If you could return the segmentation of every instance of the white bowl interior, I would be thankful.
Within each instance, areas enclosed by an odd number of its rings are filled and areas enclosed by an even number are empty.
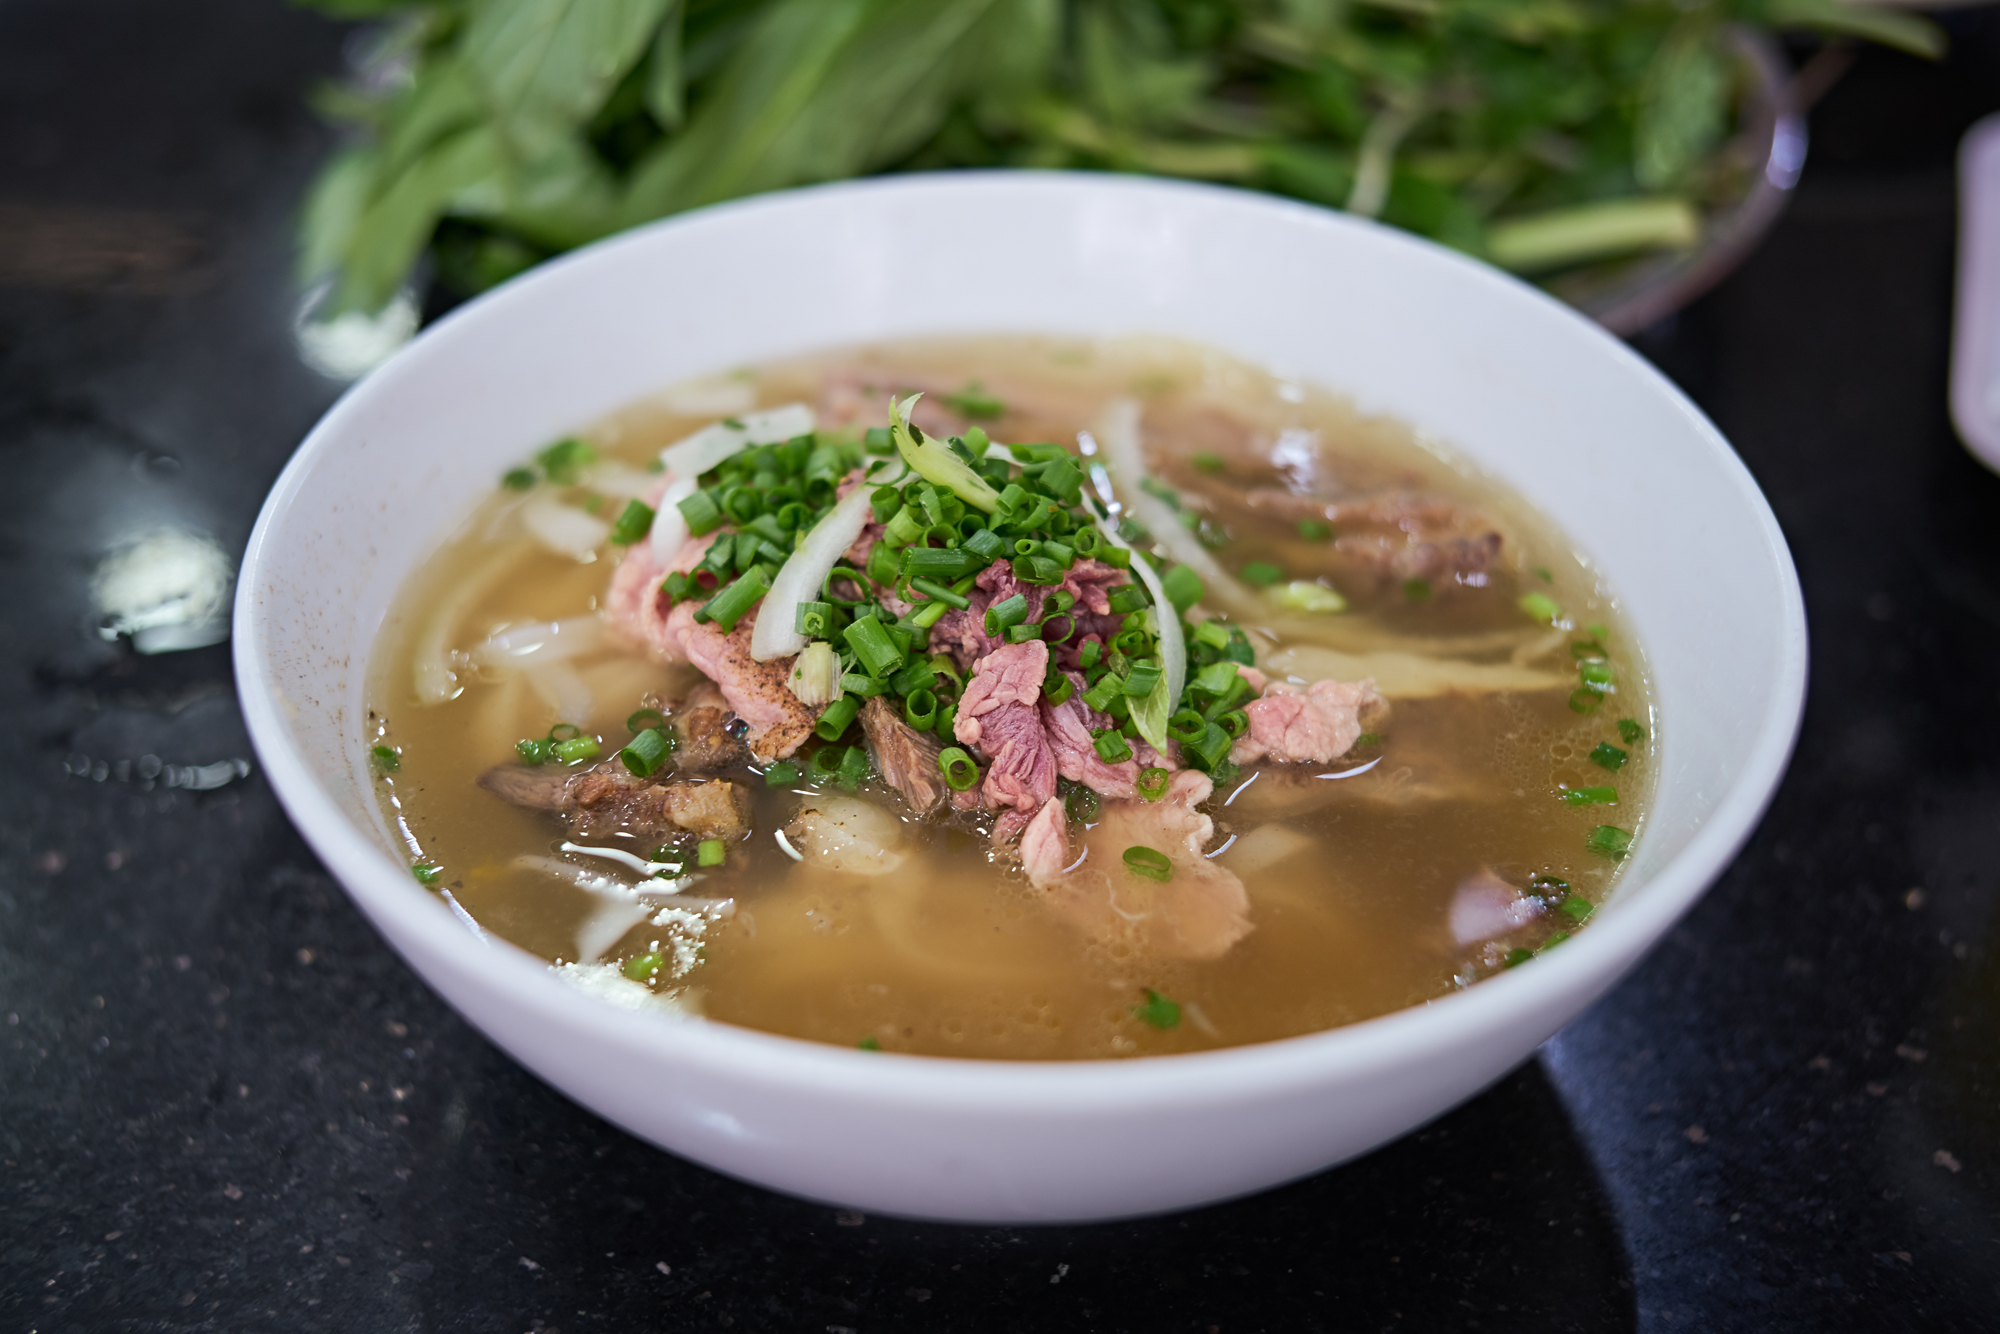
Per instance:
[[[657,1141],[741,1174],[795,1191],[903,1212],[977,1218],[1088,1217],[1164,1208],[1255,1188],[1361,1150],[1436,1113],[1499,1074],[1614,981],[1695,899],[1748,833],[1785,764],[1802,700],[1806,640],[1797,583],[1777,526],[1747,473],[1711,425],[1647,364],[1568,310],[1509,278],[1399,233],[1321,211],[1227,191],[1118,178],[1015,174],[904,178],[771,196],[652,226],[556,262],[456,313],[345,397],[311,435],[273,493],[244,562],[236,645],[247,717],[274,784],[308,837],[399,949],[494,1038],[583,1101]],[[479,945],[410,879],[374,803],[361,725],[367,653],[402,580],[513,461],[561,434],[682,378],[824,346],[928,333],[1173,334],[1334,389],[1432,434],[1534,500],[1605,575],[1650,655],[1661,719],[1658,795],[1616,900],[1565,950],[1458,998],[1347,1030],[1227,1053],[1149,1062],[1019,1066],[861,1056],[719,1027],[650,1025],[568,994],[511,949]],[[1393,1089],[1343,1105],[1341,1126],[1281,1117],[1295,1143],[1158,1184],[1105,1167],[1020,1175],[1005,1125],[979,1150],[949,1132],[931,1135],[946,1158],[889,1187],[844,1178],[772,1147],[715,1127],[728,1096],[754,1118],[757,1095],[816,1081],[857,1119],[849,1132],[890,1138],[972,1090],[1061,1089],[1072,1119],[1032,1102],[1037,1135],[1082,1144],[1076,1118],[1163,1092],[1202,1105],[1200,1063],[1234,1060],[1242,1085],[1276,1107],[1291,1091],[1340,1089],[1363,1074]],[[605,1042],[673,1074],[686,1107],[633,1106],[591,1072]]]

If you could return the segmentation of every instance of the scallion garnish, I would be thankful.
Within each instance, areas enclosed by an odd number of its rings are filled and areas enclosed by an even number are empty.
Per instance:
[[[1632,840],[1630,832],[1617,827],[1605,825],[1596,827],[1586,838],[1586,844],[1591,850],[1616,859],[1622,859],[1628,850]]]
[[[1561,624],[1563,617],[1561,608],[1551,597],[1539,592],[1533,592],[1521,597],[1516,604],[1532,619],[1543,624],[1556,625]]]
[[[421,884],[427,887],[435,886],[442,879],[443,869],[439,865],[423,862],[413,863],[411,868],[414,878]]]
[[[642,501],[635,498],[630,500],[612,527],[611,540],[615,543],[628,546],[639,541],[648,534],[655,517],[655,511]]]
[[[1402,587],[1403,595],[1408,602],[1415,604],[1427,602],[1432,596],[1433,591],[1431,582],[1424,578],[1412,578],[1404,581]]]
[[[1121,858],[1129,873],[1155,882],[1164,883],[1172,880],[1173,870],[1171,861],[1164,853],[1145,845],[1137,845],[1126,848]]]
[[[1619,719],[1616,725],[1622,740],[1628,745],[1634,745],[1645,739],[1646,735],[1645,729],[1632,718]]]
[[[649,952],[634,957],[623,964],[622,973],[627,979],[642,983],[650,981],[661,969],[665,962],[658,952]]]
[[[662,728],[667,724],[664,715],[657,710],[649,708],[642,708],[629,715],[626,721],[627,730],[634,733],[649,728]]]
[[[1618,799],[1615,787],[1606,786],[1575,788],[1562,791],[1559,796],[1559,800],[1570,805],[1603,804],[1616,804]]]
[[[980,769],[965,750],[957,747],[949,747],[939,753],[939,767],[948,785],[955,791],[967,791],[977,784],[980,778]]]
[[[1093,746],[1097,753],[1105,762],[1113,764],[1121,763],[1132,758],[1133,752],[1124,735],[1117,728],[1106,728],[1093,731]]]
[[[1589,715],[1601,707],[1603,696],[1597,691],[1584,687],[1576,690],[1569,695],[1568,706],[1575,713]]]
[[[555,757],[563,763],[574,763],[589,759],[595,759],[601,755],[601,746],[595,737],[587,735],[579,735],[554,744]]]
[[[1135,786],[1140,796],[1147,801],[1158,801],[1167,790],[1171,774],[1168,769],[1156,766],[1142,769],[1138,774]]]
[[[629,772],[638,777],[649,777],[660,769],[674,748],[668,733],[660,727],[649,727],[638,730],[627,745],[619,751],[618,756]]]
[[[1156,991],[1149,988],[1144,991],[1146,999],[1143,1004],[1132,1007],[1133,1014],[1151,1027],[1164,1031],[1176,1027],[1180,1021],[1182,1010],[1179,1004]]]
[[[1329,540],[1333,535],[1333,528],[1328,524],[1318,519],[1306,518],[1298,521],[1296,528],[1299,535],[1302,539],[1315,542]]]
[[[1570,895],[1558,906],[1558,910],[1575,922],[1582,923],[1594,913],[1594,906],[1580,896]]]
[[[829,742],[836,741],[843,735],[860,711],[862,697],[852,693],[848,693],[828,704],[815,724],[814,731],[821,739]]]
[[[724,865],[726,857],[726,844],[720,839],[701,840],[697,848],[697,864],[702,867],[712,867]]]
[[[573,485],[578,481],[581,470],[597,460],[597,454],[594,448],[585,441],[572,437],[559,441],[537,454],[535,459],[549,480],[560,485]]]
[[[756,563],[703,604],[694,615],[697,622],[713,622],[725,633],[733,632],[738,622],[769,589],[769,575],[765,566]]]
[[[384,774],[395,773],[400,767],[400,753],[395,747],[385,744],[379,744],[371,748],[371,759],[377,771]]]
[[[763,776],[768,787],[781,787],[797,783],[802,778],[802,771],[797,765],[789,761],[780,761],[767,766]]]
[[[1596,745],[1587,758],[1592,763],[1610,772],[1618,772],[1629,758],[1628,752],[1607,742]]]
[[[516,467],[503,474],[502,484],[509,489],[519,491],[531,489],[536,483],[536,475],[531,469],[524,467]]]

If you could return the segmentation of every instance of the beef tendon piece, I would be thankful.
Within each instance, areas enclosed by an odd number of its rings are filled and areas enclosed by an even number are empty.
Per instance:
[[[938,763],[942,748],[935,736],[914,730],[883,696],[869,698],[860,712],[860,721],[882,780],[899,791],[915,814],[925,817],[946,801],[947,789]]]
[[[480,775],[479,784],[512,804],[561,814],[573,839],[590,843],[623,834],[646,844],[687,832],[702,838],[741,839],[751,827],[750,794],[739,784],[722,780],[662,782],[636,778],[615,758],[579,771],[551,767],[497,766]]]

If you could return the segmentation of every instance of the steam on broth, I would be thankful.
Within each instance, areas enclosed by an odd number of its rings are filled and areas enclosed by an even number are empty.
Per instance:
[[[851,1046],[971,1058],[1087,1058],[1197,1050],[1312,1032],[1426,1001],[1554,948],[1602,903],[1644,818],[1655,730],[1643,659],[1594,573],[1531,506],[1399,425],[1204,350],[1160,342],[981,338],[855,348],[673,387],[514,469],[406,588],[371,663],[372,738],[387,811],[423,880],[479,926],[550,960],[566,978],[616,1002]]]

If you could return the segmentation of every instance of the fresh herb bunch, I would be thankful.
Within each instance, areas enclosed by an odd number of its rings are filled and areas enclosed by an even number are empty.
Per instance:
[[[340,17],[389,19],[365,72],[322,96],[322,110],[363,132],[322,171],[303,216],[303,266],[313,280],[336,275],[339,309],[380,309],[429,246],[440,281],[462,294],[485,289],[555,252],[685,209],[773,189],[897,169],[1014,165],[1135,171],[1238,183],[1374,216],[1527,271],[1695,238],[1702,209],[1735,188],[1716,150],[1729,132],[1742,72],[1727,43],[1730,29],[1808,28],[1936,54],[1941,34],[1923,19],[1847,0],[299,0]]]

